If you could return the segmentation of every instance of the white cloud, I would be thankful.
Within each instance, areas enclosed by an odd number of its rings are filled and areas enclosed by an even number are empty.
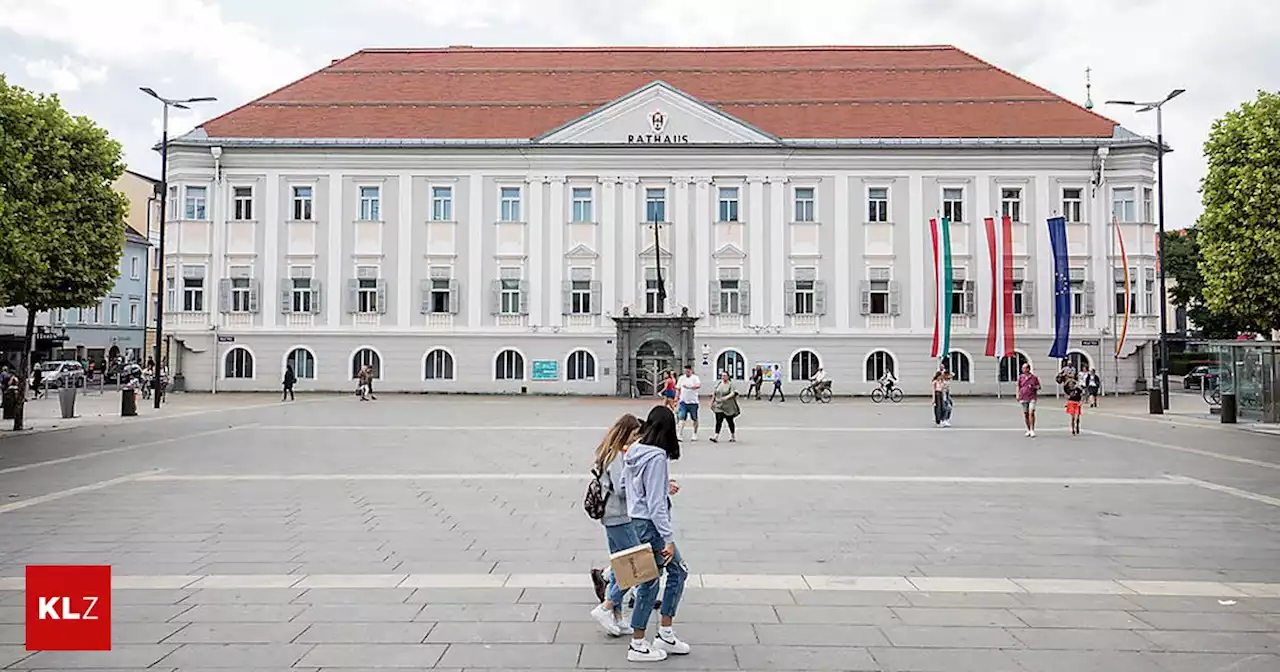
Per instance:
[[[106,66],[94,66],[74,61],[70,58],[64,56],[59,63],[45,59],[23,61],[26,75],[36,80],[47,83],[52,90],[61,93],[80,90],[83,84],[101,83],[106,79],[108,70]]]

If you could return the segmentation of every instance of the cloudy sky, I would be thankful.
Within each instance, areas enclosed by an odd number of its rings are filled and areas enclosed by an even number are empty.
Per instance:
[[[1272,0],[790,0],[645,0],[633,3],[614,0],[35,0],[0,0],[0,70],[15,84],[59,94],[71,112],[93,116],[124,144],[132,169],[158,174],[158,159],[149,148],[160,136],[160,107],[136,89],[144,84],[173,97],[213,95],[220,101],[172,118],[171,131],[180,132],[366,46],[516,45],[953,44],[1080,103],[1085,99],[1084,70],[1092,67],[1096,109],[1139,133],[1155,135],[1155,117],[1100,104],[1108,98],[1158,99],[1175,87],[1189,91],[1165,110],[1166,141],[1176,150],[1167,160],[1169,226],[1186,226],[1199,215],[1198,183],[1205,167],[1200,150],[1213,120],[1253,96],[1257,89],[1280,90],[1280,5]]]

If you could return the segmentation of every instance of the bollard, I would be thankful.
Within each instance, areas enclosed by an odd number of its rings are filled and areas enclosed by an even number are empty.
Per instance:
[[[137,399],[135,391],[132,387],[127,387],[121,390],[121,415],[125,417],[133,416],[137,416]]]
[[[73,385],[64,385],[58,389],[61,415],[61,419],[69,419],[75,417],[75,404],[77,393],[77,388]]]
[[[1149,413],[1155,415],[1159,415],[1164,413],[1163,399],[1161,390],[1158,388],[1153,388],[1148,390],[1149,398]]]
[[[1236,424],[1238,417],[1238,406],[1236,394],[1221,394],[1221,409],[1220,422],[1223,424]]]

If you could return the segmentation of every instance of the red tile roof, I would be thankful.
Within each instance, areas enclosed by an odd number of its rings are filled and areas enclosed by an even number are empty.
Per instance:
[[[651,83],[660,80],[728,114],[781,138],[994,138],[1111,137],[1115,123],[950,45],[913,47],[553,48],[366,49],[202,125],[211,137],[435,139],[534,138]]]

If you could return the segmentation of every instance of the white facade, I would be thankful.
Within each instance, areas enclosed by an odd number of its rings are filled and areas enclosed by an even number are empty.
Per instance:
[[[776,139],[659,84],[532,141],[291,143],[187,136],[170,146],[170,221],[166,223],[166,332],[183,343],[172,365],[189,390],[276,390],[286,361],[296,362],[302,390],[350,390],[355,360],[379,363],[378,390],[616,394],[620,359],[613,315],[647,315],[653,307],[654,219],[660,220],[658,255],[669,298],[662,312],[698,317],[692,337],[699,372],[712,376],[726,351],[736,351],[745,364],[782,363],[791,379],[807,375],[807,350],[820,360],[839,393],[867,394],[887,357],[908,392],[924,392],[936,364],[930,357],[933,293],[928,219],[952,214],[954,266],[969,284],[958,285],[951,344],[969,362],[956,393],[996,393],[998,363],[984,356],[991,286],[983,217],[1014,216],[1015,273],[1022,278],[1016,347],[1044,374],[1057,368],[1047,354],[1052,337],[1052,264],[1046,218],[1067,215],[1074,299],[1071,347],[1103,370],[1106,383],[1130,392],[1144,369],[1141,346],[1158,334],[1156,293],[1142,283],[1155,275],[1153,144],[1139,138],[963,141],[816,141]],[[1123,355],[1114,366],[1112,210],[1118,214],[1138,292]],[[633,137],[654,134],[653,112],[663,116],[658,140]]]

